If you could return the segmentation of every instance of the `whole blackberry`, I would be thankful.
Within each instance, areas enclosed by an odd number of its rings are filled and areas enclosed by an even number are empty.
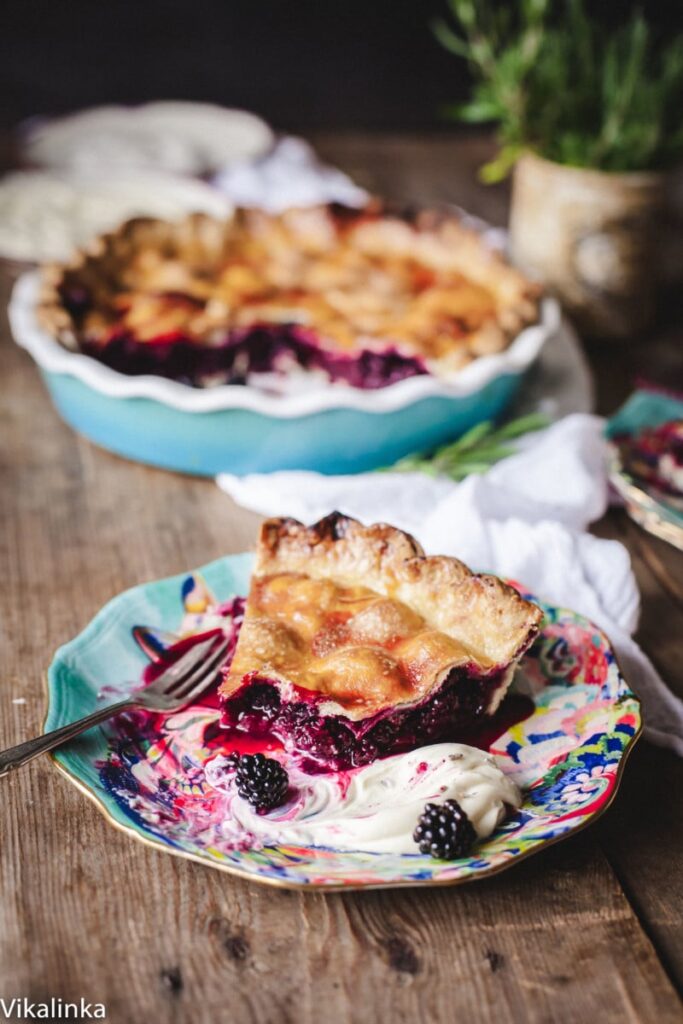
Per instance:
[[[235,782],[237,792],[259,813],[272,809],[283,802],[289,786],[288,773],[276,759],[266,758],[262,753],[252,754],[242,755],[236,767]]]
[[[468,853],[477,837],[471,821],[456,800],[450,798],[441,805],[427,803],[412,836],[421,852],[440,859],[451,860],[464,856]]]

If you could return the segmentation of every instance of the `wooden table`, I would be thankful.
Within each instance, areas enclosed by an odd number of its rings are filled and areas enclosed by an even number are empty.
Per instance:
[[[233,1022],[452,1021],[681,1021],[676,987],[683,980],[682,904],[683,762],[643,741],[636,747],[614,807],[595,826],[495,879],[451,890],[407,890],[329,896],[273,891],[149,849],[110,827],[94,807],[43,758],[0,784],[0,995],[105,1002],[108,1021],[135,1024],[152,1021]],[[209,480],[191,479],[124,462],[74,435],[56,416],[30,360],[12,345],[5,326],[1,338],[0,630],[1,636],[0,745],[9,745],[40,731],[44,710],[43,676],[55,648],[79,632],[107,599],[135,583],[182,571],[253,543],[258,518],[235,507]],[[490,148],[485,140],[354,137],[317,139],[322,152],[373,189],[399,198],[452,199],[500,224],[506,218],[506,191],[478,186],[473,173]],[[596,529],[601,536],[618,537],[629,547],[644,599],[639,640],[670,684],[681,692],[681,637],[683,633],[683,557],[613,512]],[[601,411],[610,412],[625,396],[637,366],[673,366],[681,329],[660,332],[647,348],[596,350],[591,354],[597,371]]]

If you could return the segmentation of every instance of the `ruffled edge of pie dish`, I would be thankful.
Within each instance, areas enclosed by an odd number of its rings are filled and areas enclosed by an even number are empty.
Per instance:
[[[200,389],[175,381],[152,375],[134,377],[120,373],[84,354],[69,351],[40,327],[36,316],[41,284],[40,271],[31,271],[19,277],[13,289],[8,311],[12,333],[17,344],[28,351],[40,368],[48,373],[70,375],[101,394],[117,398],[146,398],[188,413],[205,413],[228,409],[241,409],[279,418],[294,418],[331,409],[349,408],[372,413],[392,412],[428,398],[452,398],[473,395],[501,375],[523,373],[537,358],[544,344],[559,328],[561,319],[559,305],[553,298],[545,297],[540,302],[540,321],[523,329],[503,352],[478,358],[447,380],[428,375],[409,377],[387,387],[365,391],[341,384],[328,384],[302,392],[277,394],[246,385],[220,385],[213,388]]]

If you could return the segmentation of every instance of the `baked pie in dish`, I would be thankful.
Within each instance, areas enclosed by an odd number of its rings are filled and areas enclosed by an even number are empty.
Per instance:
[[[501,352],[527,326],[538,321],[540,292],[454,213],[426,210],[413,215],[394,213],[375,203],[357,211],[336,205],[289,210],[277,215],[244,208],[227,221],[197,214],[178,224],[150,219],[132,219],[65,263],[44,268],[39,308],[40,324],[66,348],[85,353],[126,375],[152,374],[199,387],[263,382],[298,376],[365,389],[381,388],[408,377],[429,374],[446,381],[476,358]]]
[[[255,736],[272,735],[300,756],[307,771],[355,768],[385,756],[456,735],[495,712],[510,685],[516,664],[537,635],[543,618],[541,610],[496,577],[475,574],[455,558],[426,556],[416,540],[385,523],[366,526],[336,512],[309,528],[292,519],[270,519],[262,527],[249,596],[233,655],[220,688],[223,726]]]

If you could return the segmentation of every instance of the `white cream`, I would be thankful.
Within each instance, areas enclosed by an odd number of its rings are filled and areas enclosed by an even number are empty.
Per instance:
[[[469,817],[480,839],[490,835],[505,817],[509,807],[518,807],[522,799],[518,788],[502,771],[492,756],[478,749],[463,744],[443,743],[380,760],[366,767],[347,772],[316,776],[289,769],[292,795],[287,803],[260,816],[235,792],[232,775],[225,771],[226,759],[219,755],[206,765],[206,778],[211,785],[225,793],[228,799],[223,831],[226,840],[260,846],[279,844],[332,847],[339,849],[386,853],[418,853],[412,834],[425,803],[455,799]]]

